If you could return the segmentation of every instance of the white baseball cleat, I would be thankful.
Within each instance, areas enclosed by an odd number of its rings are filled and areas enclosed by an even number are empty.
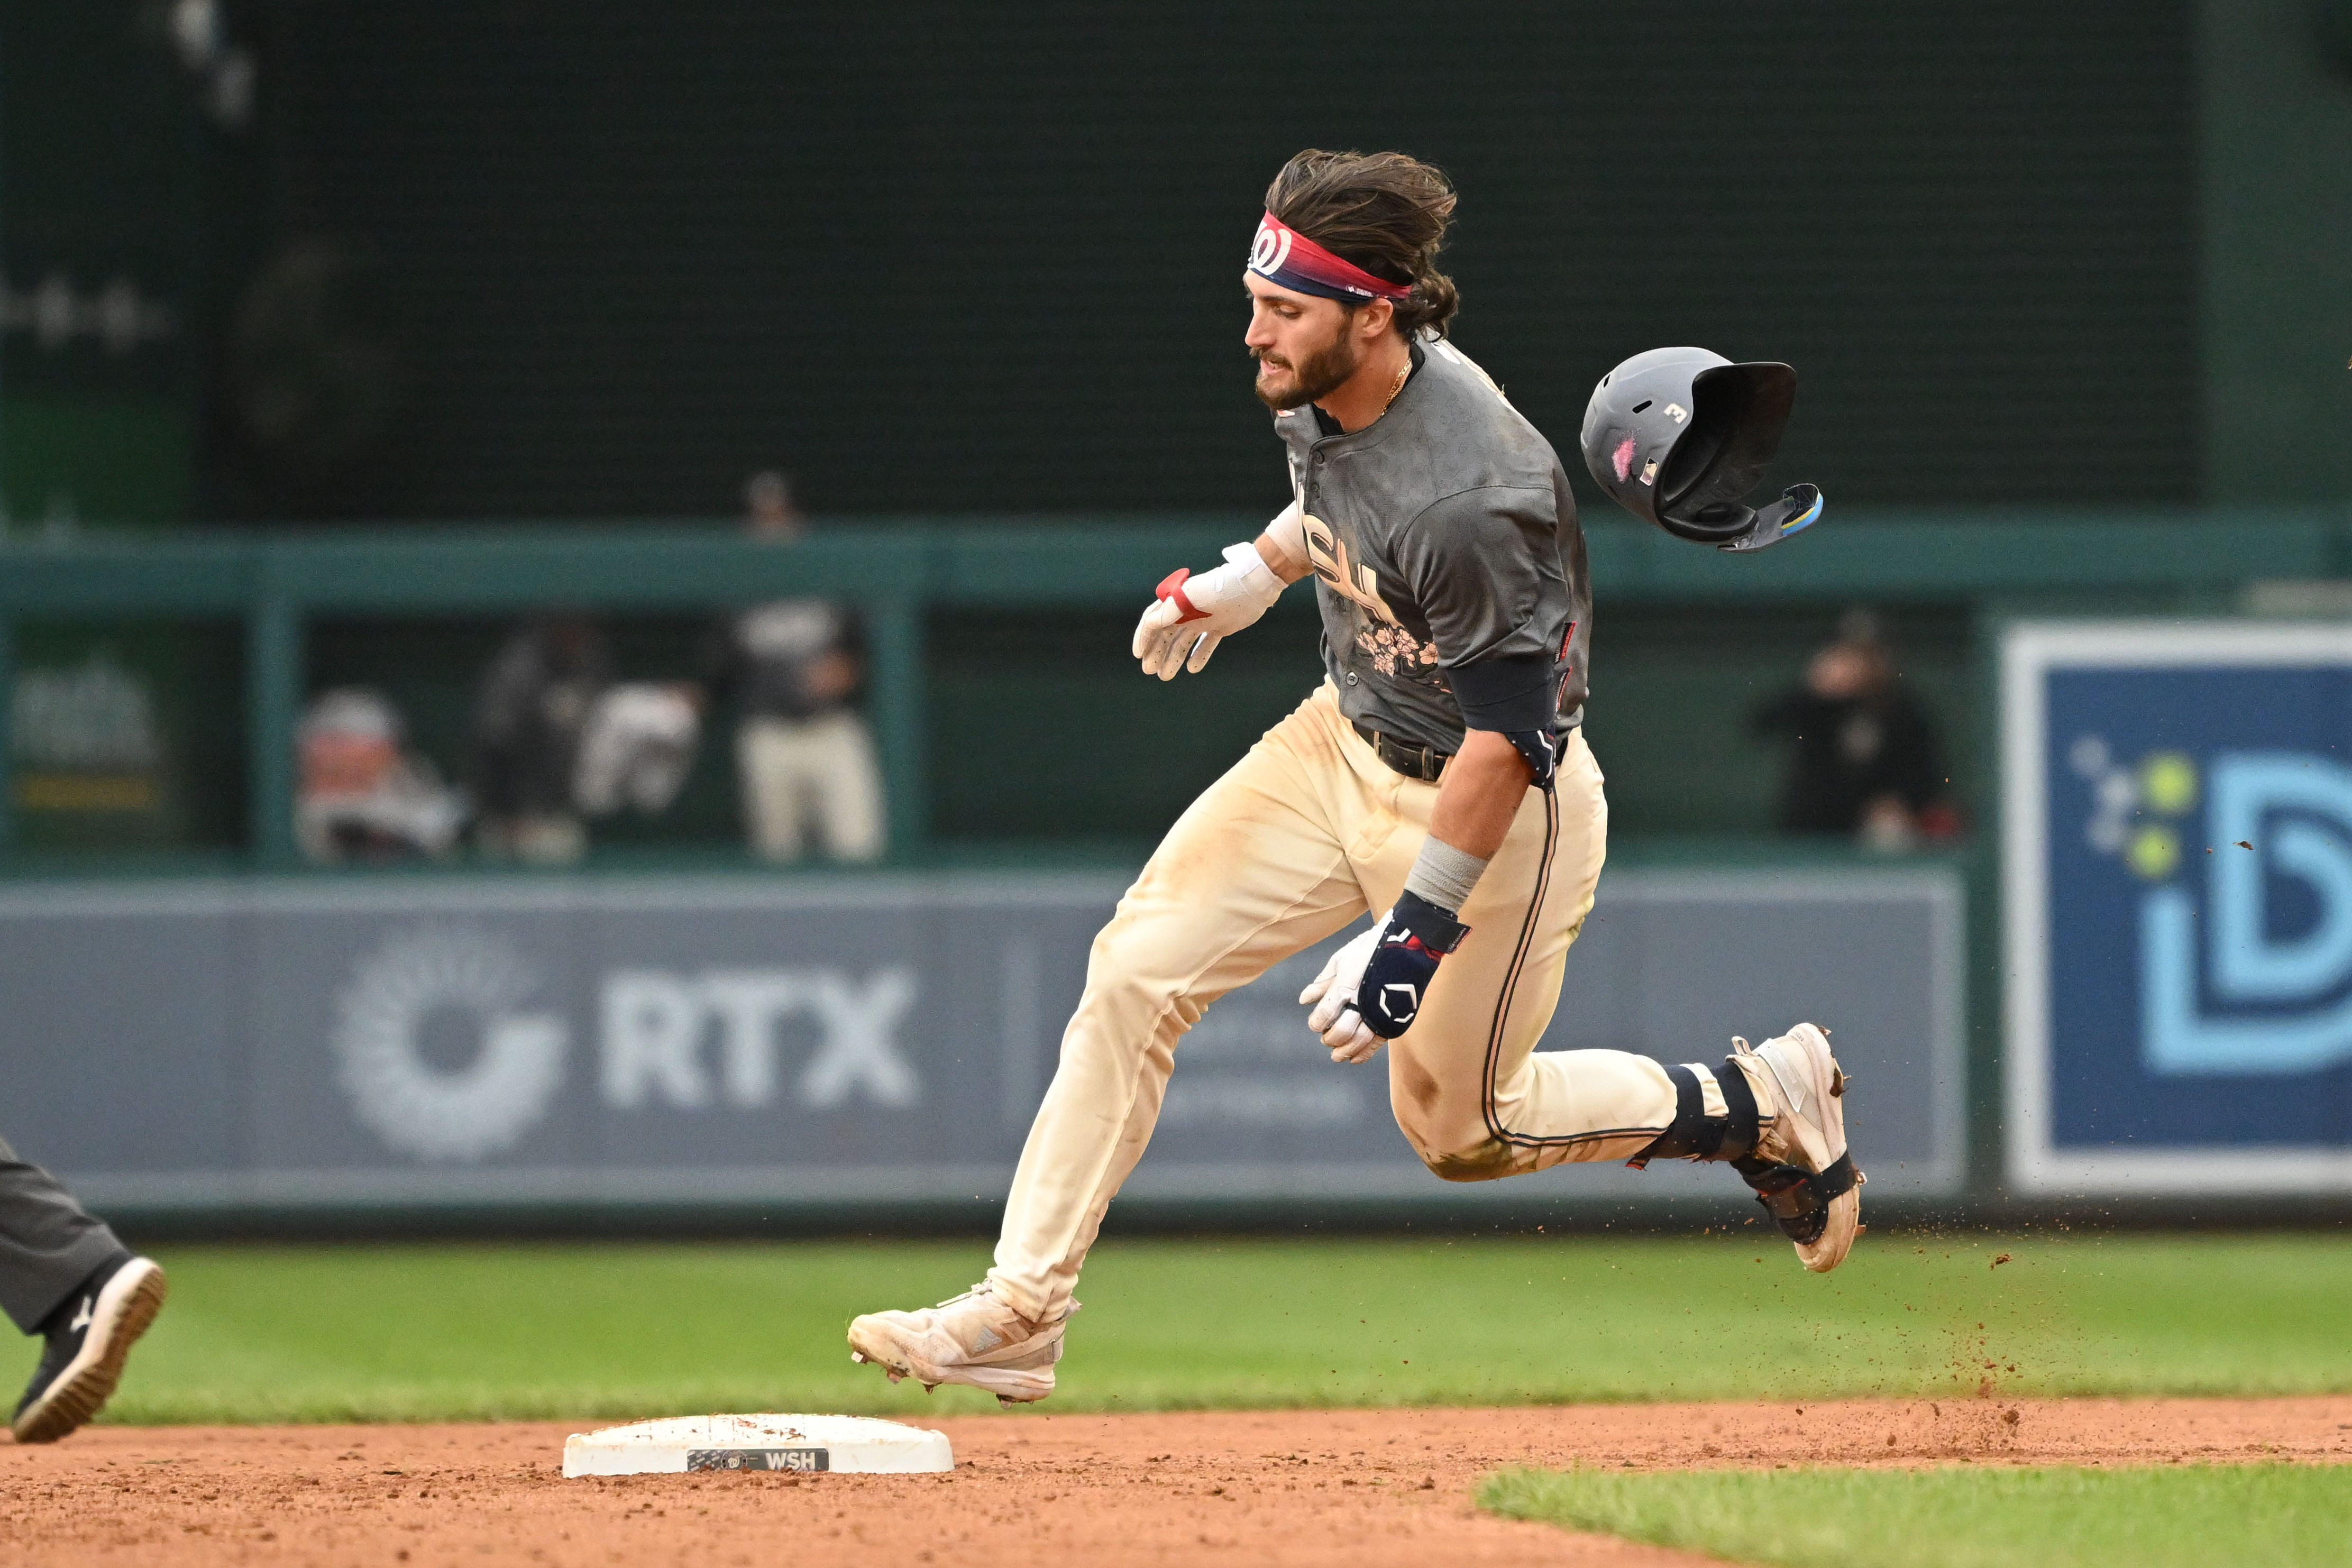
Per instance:
[[[1079,1304],[1074,1301],[1052,1322],[1033,1322],[996,1296],[985,1281],[970,1291],[925,1310],[864,1314],[853,1320],[847,1333],[853,1361],[881,1364],[892,1383],[911,1375],[929,1388],[943,1384],[962,1384],[984,1389],[1006,1405],[1043,1400],[1055,1390],[1055,1364],[1062,1356],[1065,1326]]]
[[[1825,1273],[1844,1260],[1857,1234],[1861,1175],[1851,1164],[1843,1122],[1845,1077],[1833,1057],[1824,1030],[1807,1021],[1752,1050],[1744,1040],[1734,1039],[1735,1052],[1763,1068],[1750,1079],[1761,1079],[1772,1103],[1762,1108],[1769,1118],[1760,1129],[1756,1154],[1778,1165],[1781,1178],[1770,1174],[1748,1177],[1792,1242],[1805,1269]]]

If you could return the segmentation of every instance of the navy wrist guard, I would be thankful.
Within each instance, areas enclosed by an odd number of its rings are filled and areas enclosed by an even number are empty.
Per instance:
[[[1409,891],[1401,895],[1388,915],[1364,970],[1356,998],[1356,1009],[1373,1034],[1392,1040],[1411,1028],[1441,959],[1457,947],[1469,930],[1454,914]]]

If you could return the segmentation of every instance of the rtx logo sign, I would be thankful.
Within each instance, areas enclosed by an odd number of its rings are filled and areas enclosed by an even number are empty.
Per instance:
[[[606,1104],[624,1111],[656,1103],[693,1109],[718,1103],[752,1109],[775,1103],[789,1079],[792,1098],[808,1108],[832,1108],[860,1095],[886,1107],[911,1106],[920,1099],[920,1079],[896,1045],[896,1033],[917,992],[912,970],[888,966],[858,979],[829,968],[712,970],[691,976],[648,969],[615,971],[604,977],[600,1005],[601,1091]],[[797,1016],[814,1019],[817,1044],[799,1062],[783,1062],[782,1023]]]
[[[341,1083],[358,1119],[393,1150],[430,1163],[470,1163],[509,1150],[549,1117],[568,1079],[577,1012],[546,991],[539,970],[498,930],[457,923],[398,931],[361,961],[336,999],[331,1042]],[[897,1034],[918,992],[912,968],[885,965],[861,976],[829,967],[673,972],[639,967],[605,972],[595,989],[597,1075],[603,1103],[619,1113],[656,1106],[753,1110],[785,1103],[823,1111],[861,1102],[899,1109],[921,1100],[921,1078],[898,1048]]]

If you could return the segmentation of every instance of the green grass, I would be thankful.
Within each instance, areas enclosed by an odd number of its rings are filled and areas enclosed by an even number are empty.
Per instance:
[[[1802,1469],[1781,1471],[1622,1472],[1512,1470],[1487,1479],[1478,1494],[1481,1505],[1498,1513],[1706,1552],[1769,1568],[2209,1568],[2215,1563],[2261,1563],[2265,1568],[2336,1568],[2346,1561],[2346,1523],[2352,1519],[2352,1467],[2267,1465],[2137,1467],[2097,1469],[1959,1467],[1918,1470]]]
[[[1990,1378],[1999,1393],[2273,1394],[2352,1391],[2342,1327],[2352,1316],[2352,1246],[2316,1237],[1947,1239],[1874,1233],[1834,1276],[1803,1274],[1780,1239],[1749,1229],[1674,1240],[1470,1239],[1109,1241],[1090,1262],[1054,1410],[1953,1395]],[[703,1408],[815,1408],[882,1414],[994,1409],[976,1391],[895,1386],[848,1361],[841,1333],[852,1312],[943,1299],[980,1277],[988,1252],[972,1242],[163,1248],[173,1292],[108,1415],[126,1422],[632,1416]],[[16,1347],[0,1375],[24,1375],[36,1346]]]

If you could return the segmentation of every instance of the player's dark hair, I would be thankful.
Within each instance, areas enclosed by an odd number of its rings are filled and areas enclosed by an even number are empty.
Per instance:
[[[1387,281],[1412,287],[1411,298],[1395,305],[1396,328],[1409,338],[1427,327],[1443,336],[1459,304],[1454,282],[1434,266],[1456,203],[1456,193],[1441,170],[1400,152],[1329,152],[1309,148],[1289,159],[1266,190],[1265,205],[1276,218],[1345,260]]]

